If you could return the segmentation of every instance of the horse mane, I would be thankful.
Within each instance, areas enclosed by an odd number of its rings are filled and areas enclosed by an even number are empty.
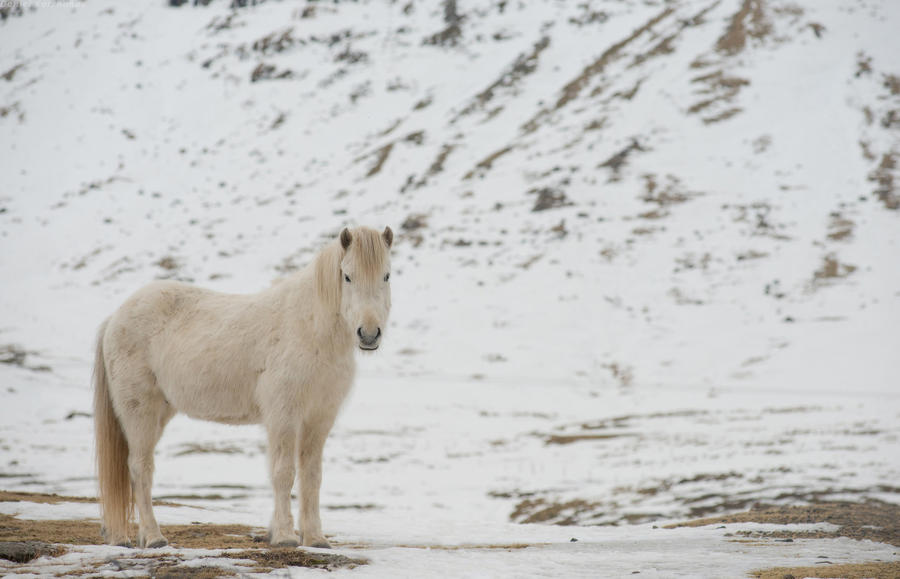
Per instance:
[[[356,269],[356,274],[361,280],[380,279],[388,254],[388,245],[382,233],[368,227],[360,227],[350,231],[351,241],[349,247],[345,250],[340,239],[335,240],[327,245],[316,258],[315,271],[317,294],[327,311],[337,313],[340,308],[342,289],[341,263],[346,253],[351,251]]]

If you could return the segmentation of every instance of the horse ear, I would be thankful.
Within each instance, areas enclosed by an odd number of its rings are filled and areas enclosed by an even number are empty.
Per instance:
[[[341,244],[344,250],[348,249],[352,241],[352,236],[348,229],[344,228],[341,232],[340,237]]]
[[[393,233],[390,227],[386,227],[382,235],[383,238],[386,243],[389,249],[392,245],[393,237]]]

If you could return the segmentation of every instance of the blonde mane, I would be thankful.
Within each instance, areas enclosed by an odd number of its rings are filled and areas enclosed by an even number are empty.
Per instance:
[[[387,259],[389,247],[382,233],[367,227],[360,227],[349,231],[351,238],[350,246],[345,250],[340,239],[330,242],[318,256],[315,263],[315,272],[317,293],[327,312],[338,313],[341,303],[342,281],[341,264],[345,258],[351,260],[356,267],[361,280],[378,279],[383,272]]]

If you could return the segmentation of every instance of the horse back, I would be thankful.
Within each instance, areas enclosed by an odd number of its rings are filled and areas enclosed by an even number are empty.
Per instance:
[[[260,295],[237,295],[225,294],[174,281],[160,281],[149,284],[132,295],[110,319],[104,343],[108,356],[121,358],[121,366],[142,371],[152,382],[147,388],[158,388],[175,409],[197,418],[233,423],[258,423],[260,413],[255,394],[257,378],[265,366],[266,345],[277,341],[277,324],[271,313],[275,310],[260,301]]]

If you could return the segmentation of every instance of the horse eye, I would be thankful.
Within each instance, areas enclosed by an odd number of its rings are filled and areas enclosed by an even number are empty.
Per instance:
[[[390,277],[390,273],[387,273],[384,278],[384,281],[387,282],[389,281]]]
[[[345,282],[350,283],[351,281],[351,280],[347,274],[344,274],[344,278]]]

